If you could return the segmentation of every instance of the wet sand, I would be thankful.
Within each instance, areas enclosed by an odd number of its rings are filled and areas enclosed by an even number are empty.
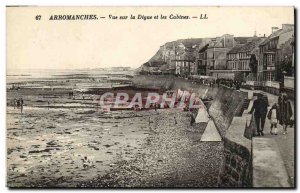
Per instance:
[[[201,124],[190,126],[190,118],[187,112],[174,109],[139,111],[115,111],[108,114],[98,111],[92,95],[85,95],[84,100],[81,95],[76,95],[74,100],[68,97],[67,89],[51,91],[40,89],[23,89],[7,91],[7,186],[12,187],[216,187],[219,170],[223,159],[223,142],[200,142],[201,136],[206,125]],[[16,97],[23,97],[25,105],[22,113],[9,104]],[[87,157],[88,163],[86,168],[84,158]],[[48,109],[47,102],[51,103]]]

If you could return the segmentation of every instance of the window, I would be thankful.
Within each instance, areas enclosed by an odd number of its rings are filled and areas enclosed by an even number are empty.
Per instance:
[[[268,65],[273,65],[274,59],[274,55],[272,54],[268,54],[267,57],[267,61]]]
[[[271,81],[274,80],[274,72],[266,72],[266,79],[267,81]]]

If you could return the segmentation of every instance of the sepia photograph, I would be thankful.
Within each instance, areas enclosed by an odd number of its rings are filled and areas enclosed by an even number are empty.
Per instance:
[[[6,126],[5,143],[6,175],[5,184],[10,189],[37,188],[78,188],[82,189],[99,188],[211,188],[215,189],[234,188],[257,188],[296,189],[296,125],[296,90],[295,85],[296,67],[295,6],[250,7],[200,6],[126,6],[122,7],[108,6],[6,6]]]

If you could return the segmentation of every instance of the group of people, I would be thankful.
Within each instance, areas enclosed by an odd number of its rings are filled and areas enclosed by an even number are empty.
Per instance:
[[[239,90],[241,86],[241,82],[236,80],[220,78],[218,78],[214,80],[209,79],[205,79],[199,78],[201,79],[191,79],[195,82],[199,83],[203,85],[208,85],[206,86],[213,87],[216,83],[219,88],[221,86],[219,85],[227,86],[225,87],[233,88],[237,90]]]
[[[263,130],[264,132],[265,119],[268,118],[270,122],[270,134],[273,135],[277,135],[278,131],[277,127],[278,123],[283,126],[283,135],[287,134],[287,127],[289,126],[293,127],[293,119],[292,121],[293,113],[291,103],[288,98],[287,94],[283,93],[282,92],[278,98],[278,102],[272,105],[272,106],[268,112],[268,108],[269,104],[268,101],[268,97],[262,93],[258,93],[257,98],[254,102],[252,107],[249,113],[253,113],[254,111],[254,117],[257,129],[257,136],[264,135]]]
[[[236,88],[234,89],[239,90],[241,86],[241,83],[240,82],[236,80],[226,79],[216,79],[216,82],[219,88],[220,85],[222,85],[232,88]]]
[[[14,98],[14,99],[13,104],[14,102],[13,106],[14,104],[14,110],[16,108],[20,108],[22,114],[23,108],[24,103],[23,98],[18,98],[20,99]]]

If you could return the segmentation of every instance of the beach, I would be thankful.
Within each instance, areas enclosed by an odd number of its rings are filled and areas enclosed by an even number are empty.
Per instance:
[[[101,89],[94,86],[99,80],[82,79],[74,78],[70,81],[69,76],[64,76],[58,81],[46,81],[34,80],[18,83],[20,88],[11,90],[12,84],[7,85],[7,185],[12,188],[23,187],[218,187],[218,176],[223,158],[223,142],[199,142],[206,126],[204,122],[191,126],[189,112],[185,112],[180,109],[155,109],[137,111],[131,110],[122,110],[107,112],[99,110],[96,99],[100,96],[94,92],[75,91],[73,96],[69,96],[70,91],[74,90],[74,85],[86,85],[86,89]],[[21,97],[24,101],[23,111],[13,105],[12,100]]]

